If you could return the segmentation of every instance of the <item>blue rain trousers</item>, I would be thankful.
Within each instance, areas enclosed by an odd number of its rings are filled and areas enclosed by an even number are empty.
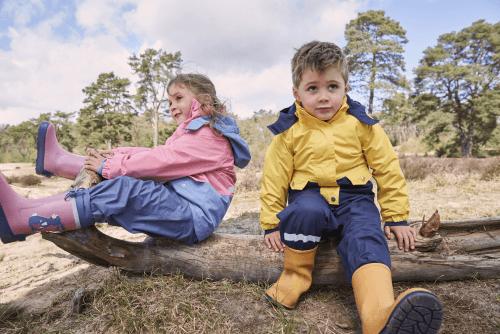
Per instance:
[[[382,230],[379,212],[374,202],[373,186],[371,182],[361,186],[353,186],[347,179],[342,179],[336,182],[341,186],[339,205],[329,205],[320,193],[319,188],[316,184],[310,182],[304,190],[289,190],[288,206],[277,215],[280,220],[279,226],[281,238],[286,245],[294,249],[305,250],[315,248],[322,238],[328,235],[335,235],[340,237],[340,242],[337,247],[337,252],[341,258],[349,283],[355,270],[368,263],[383,263],[390,268],[391,262],[386,238]]]
[[[125,176],[103,181],[95,186],[88,189],[81,189],[69,193],[70,196],[75,198],[80,221],[85,224],[92,222],[107,222],[113,225],[121,226],[131,233],[145,233],[152,236],[158,236],[181,241],[191,245],[198,242],[195,232],[193,215],[192,210],[187,200],[179,195],[170,184],[146,180],[141,180]]]

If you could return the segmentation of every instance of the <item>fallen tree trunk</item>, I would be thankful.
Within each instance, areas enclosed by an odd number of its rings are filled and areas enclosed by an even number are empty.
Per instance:
[[[102,266],[115,266],[131,273],[151,273],[162,274],[179,273],[198,279],[206,278],[216,280],[227,278],[235,281],[274,282],[281,272],[283,263],[281,254],[272,252],[264,246],[262,235],[246,235],[215,234],[206,240],[194,246],[187,246],[180,243],[163,239],[151,239],[147,242],[132,242],[116,239],[101,232],[95,227],[62,233],[43,233],[43,238],[51,241],[61,248],[91,263]],[[419,235],[415,252],[405,252],[398,249],[395,241],[389,241],[394,281],[430,281],[453,280],[469,278],[489,278],[500,277],[500,217],[463,221],[459,223],[449,222],[440,223],[437,211],[429,220],[415,225],[426,237]],[[315,284],[346,284],[345,276],[339,257],[336,252],[336,240],[330,240],[320,244],[313,278]]]

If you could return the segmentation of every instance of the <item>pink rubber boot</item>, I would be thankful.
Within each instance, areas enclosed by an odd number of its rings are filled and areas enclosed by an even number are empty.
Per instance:
[[[38,128],[37,143],[36,173],[40,175],[44,175],[48,177],[54,175],[74,180],[83,166],[86,157],[67,152],[58,143],[55,131],[55,127],[49,122],[42,122]]]
[[[0,173],[0,238],[3,243],[24,240],[26,235],[32,234],[41,231],[62,231],[80,229],[80,223],[75,198],[65,198],[67,194],[60,194],[49,197],[37,199],[27,199],[20,196],[12,190],[2,173]]]

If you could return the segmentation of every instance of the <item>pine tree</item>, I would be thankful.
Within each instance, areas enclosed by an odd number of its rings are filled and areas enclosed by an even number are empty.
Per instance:
[[[161,110],[167,110],[167,86],[169,81],[180,69],[182,60],[180,52],[172,53],[168,53],[162,50],[148,49],[138,56],[134,54],[129,58],[129,64],[134,72],[139,78],[137,90],[135,97],[136,104],[141,109],[150,117],[153,130],[153,145],[157,147]]]
[[[497,127],[497,120],[500,115],[500,23],[491,24],[481,20],[458,32],[453,32],[441,35],[438,39],[437,45],[426,49],[417,69],[415,82],[417,98],[416,105],[418,112],[416,120],[421,120],[426,130],[426,140],[429,145],[436,149],[438,155],[443,155],[469,157],[480,153],[481,146],[488,141]]]
[[[403,56],[404,46],[407,42],[406,32],[398,22],[386,16],[384,11],[370,11],[359,13],[357,18],[352,20],[346,25],[345,36],[347,42],[345,52],[349,59],[350,74],[351,78],[350,83],[352,87],[364,95],[368,94],[368,112],[373,114],[376,91],[380,90],[380,96],[390,95],[399,88],[405,88],[409,85],[404,75],[405,65]]]
[[[105,143],[105,147],[109,149],[124,141],[130,141],[131,137],[130,128],[132,120],[135,114],[128,88],[130,81],[125,78],[119,78],[112,72],[100,74],[96,81],[83,89],[85,95],[84,106],[79,112],[79,116],[77,121],[78,129],[82,142],[93,147],[102,147]]]

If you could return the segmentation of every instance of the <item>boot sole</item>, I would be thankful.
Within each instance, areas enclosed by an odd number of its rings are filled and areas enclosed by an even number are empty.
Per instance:
[[[421,291],[417,291],[409,294],[404,297],[395,308],[391,314],[385,327],[381,334],[434,334],[438,332],[441,325],[443,316],[441,303],[435,295],[429,292]]]
[[[24,241],[26,237],[26,235],[14,235],[11,230],[3,210],[1,206],[0,208],[0,239],[4,244],[13,242],[18,241]]]
[[[39,126],[37,136],[37,152],[36,163],[35,168],[36,174],[45,176],[50,177],[54,175],[44,169],[45,144],[45,140],[48,127],[49,127],[50,123],[46,122],[42,122]]]

